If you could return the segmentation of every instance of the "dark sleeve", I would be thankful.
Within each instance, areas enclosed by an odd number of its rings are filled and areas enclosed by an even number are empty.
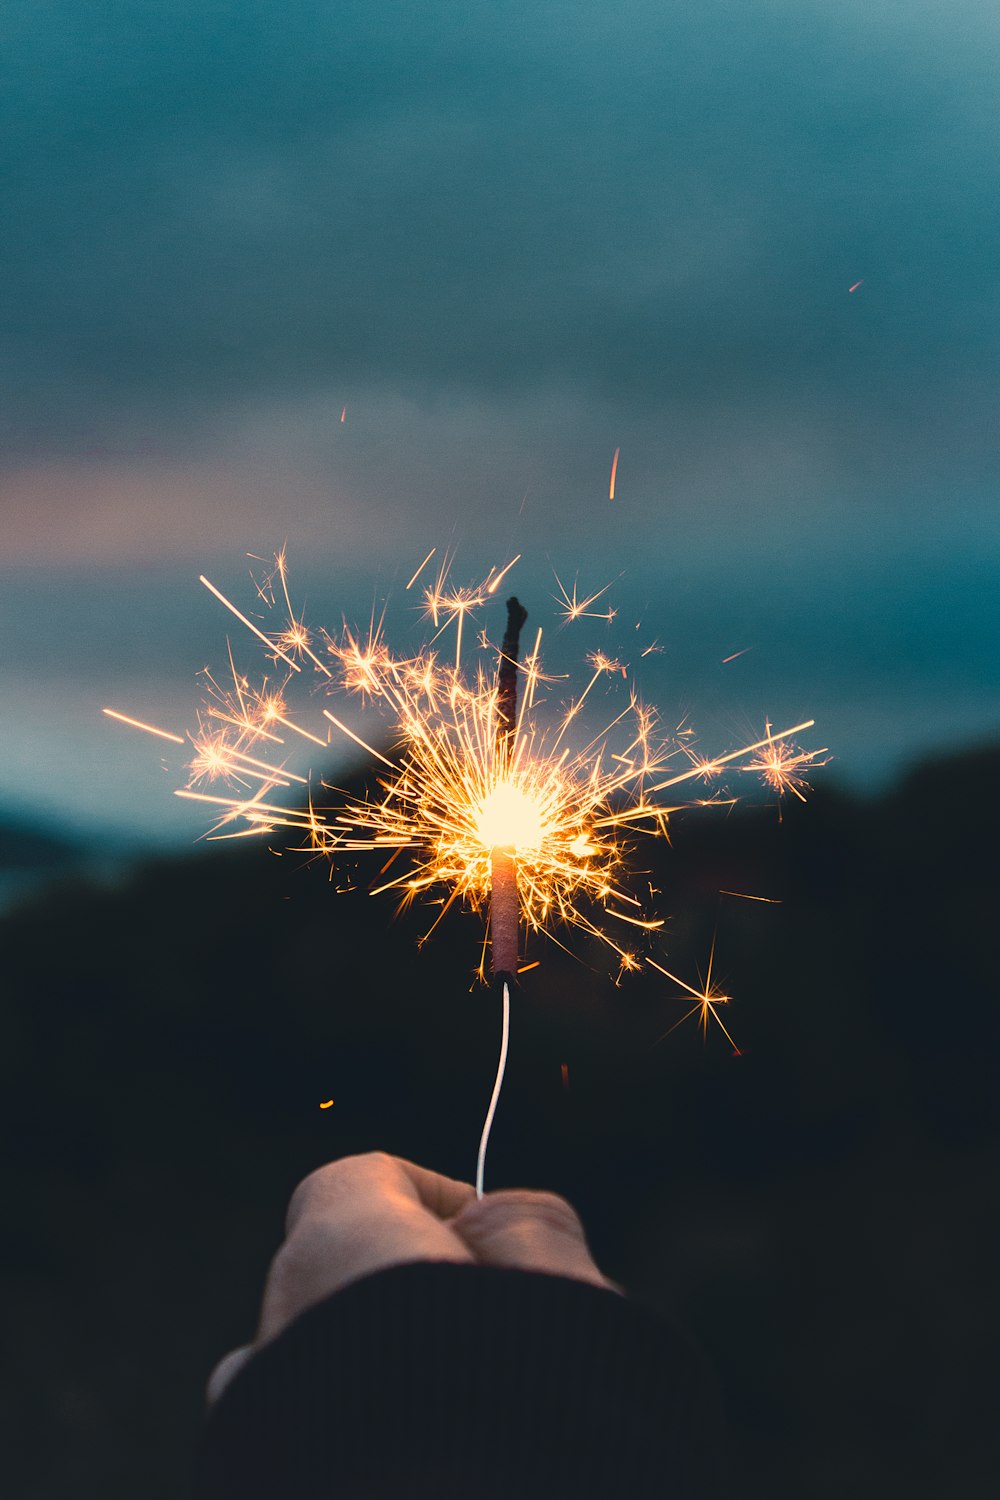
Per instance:
[[[721,1492],[721,1431],[709,1373],[694,1347],[678,1332],[613,1292],[561,1277],[443,1262],[421,1262],[384,1271],[353,1284],[302,1315],[249,1362],[226,1389],[207,1420],[196,1465],[195,1500],[453,1500],[619,1500],[714,1500]]]

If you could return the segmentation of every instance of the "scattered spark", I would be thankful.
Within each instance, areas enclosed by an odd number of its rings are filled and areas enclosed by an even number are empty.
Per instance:
[[[162,729],[126,715],[118,711],[106,707],[101,710],[106,716],[153,735],[181,745],[186,743],[184,737]]]
[[[526,973],[536,968],[540,967],[540,961],[536,960],[534,962],[518,966],[518,975]]]
[[[287,578],[287,557],[283,547],[274,557],[274,569],[257,587],[259,596],[270,601],[271,606],[276,605],[274,580],[279,579],[281,593],[287,614],[286,627],[276,635],[277,646],[282,652],[308,659],[314,667],[327,677],[332,675],[324,663],[313,651],[310,644],[310,636],[303,619],[297,618],[291,602]]]
[[[589,608],[611,588],[610,583],[586,598],[579,601],[577,593],[577,581],[573,583],[572,595],[568,594],[557,575],[554,575],[561,598],[561,612],[566,623],[570,623],[581,618],[592,618],[601,619],[610,623],[615,619],[616,611],[610,608],[604,612],[593,611]]]
[[[383,637],[384,613],[376,624],[374,610],[369,622],[367,636],[363,639],[345,626],[341,643],[328,640],[328,652],[340,663],[343,685],[350,691],[360,692],[364,696],[369,697],[377,695],[381,674],[390,659]]]
[[[693,1015],[697,1015],[703,1038],[707,1039],[708,1024],[710,1019],[718,1025],[732,1047],[735,1055],[740,1055],[740,1051],[717,1011],[717,1007],[728,1004],[731,998],[712,987],[712,971],[715,949],[715,939],[713,939],[708,962],[706,979],[701,989],[696,989],[648,957],[646,961],[651,967],[678,985],[695,999],[695,1004],[657,1040],[661,1042]]]
[[[367,752],[381,761],[392,770],[398,769],[394,763],[365,741],[328,710],[324,709],[323,714],[339,729]]]
[[[439,572],[437,583],[424,591],[425,605],[425,615],[432,620],[437,632],[433,640],[453,621],[457,621],[455,673],[460,671],[464,620],[467,614],[485,602],[482,586],[478,589],[453,587],[446,594],[445,589],[449,567],[446,559]],[[438,625],[442,613],[447,616],[443,624]]]
[[[568,1091],[569,1085],[569,1075],[568,1064],[562,1063],[560,1069],[563,1088]]]
[[[735,660],[750,651],[753,647],[747,647],[728,656],[722,660],[722,664],[726,664]]]
[[[767,898],[762,896],[720,889],[719,894],[730,896],[742,899],[772,904],[784,904],[781,898]]]
[[[306,778],[248,755],[229,744],[224,733],[199,732],[193,739],[196,755],[190,766],[192,775],[189,785],[195,785],[199,780],[225,778],[241,781],[248,778],[275,785],[287,786],[293,781],[306,785]]]
[[[331,1099],[325,1101],[321,1101],[319,1105],[320,1109],[326,1110],[332,1107],[335,1101],[331,1098]]]
[[[501,581],[520,559],[523,554],[517,554],[513,560],[498,574],[496,576],[489,585],[487,592],[490,596],[495,593]]]
[[[559,744],[572,719],[576,717],[592,688],[602,675],[620,672],[622,676],[626,677],[626,670],[621,662],[607,656],[602,652],[598,651],[588,655],[587,660],[594,670],[592,675],[580,697],[571,705],[566,714],[562,727],[554,745]]]
[[[244,615],[228,599],[222,592],[203,575],[199,575],[199,581],[247,628],[262,641],[269,651],[274,653],[286,662],[296,672],[300,671],[298,664],[262,632]]]
[[[746,764],[744,770],[761,772],[764,782],[781,796],[789,790],[802,802],[807,801],[803,792],[812,789],[802,773],[805,769],[826,765],[828,761],[817,758],[826,754],[826,748],[814,751],[798,751],[793,744],[788,743],[789,735],[799,730],[793,730],[772,738],[769,724],[767,738],[751,748],[764,751],[757,760]]]
[[[849,293],[855,292],[858,288],[864,284],[864,280],[863,278],[857,282],[849,288]]]
[[[723,766],[748,755],[763,747],[786,741],[792,736],[814,726],[815,720],[809,720],[777,733],[772,733],[768,725],[766,736],[752,744],[708,762],[700,762],[687,771],[649,788],[651,793],[669,788],[695,776],[706,774],[718,774]],[[743,770],[761,769],[756,765],[748,764]],[[819,755],[825,752],[814,752]]]
[[[644,658],[652,654],[662,654],[666,649],[655,640],[641,652],[641,657]],[[637,624],[636,629],[639,628]]]
[[[429,562],[437,550],[437,547],[432,547],[411,578],[405,587],[407,591],[412,587],[428,562]]]
[[[346,421],[346,404],[342,409],[340,420],[341,424],[344,424]]]
[[[609,500],[614,500],[615,496],[616,475],[620,451],[620,448],[616,448],[614,454],[611,468],[609,490]]]

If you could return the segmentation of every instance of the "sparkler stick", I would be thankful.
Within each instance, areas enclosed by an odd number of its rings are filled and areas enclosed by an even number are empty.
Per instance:
[[[491,853],[491,899],[490,922],[492,938],[492,964],[494,979],[511,978],[516,974],[518,951],[518,900],[515,855],[513,847],[494,847]]]
[[[492,969],[495,982],[503,977],[512,979],[516,976],[518,952],[518,902],[514,841],[493,847],[491,855],[491,896],[490,923],[492,942]],[[515,596],[507,601],[507,628],[502,642],[497,695],[497,757],[500,788],[509,785],[504,778],[512,763],[517,723],[517,681],[520,632],[527,618],[527,612]]]

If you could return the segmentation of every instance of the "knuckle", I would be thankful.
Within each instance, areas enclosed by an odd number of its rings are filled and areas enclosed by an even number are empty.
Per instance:
[[[393,1158],[381,1150],[342,1158],[322,1165],[306,1176],[293,1191],[286,1216],[286,1234],[290,1234],[302,1218],[337,1196],[345,1189],[352,1186],[384,1181],[393,1168]]]
[[[579,1238],[583,1238],[583,1227],[577,1212],[567,1200],[559,1195],[551,1192],[538,1192],[531,1195],[531,1200],[528,1210],[529,1216],[535,1221],[557,1232],[569,1234]]]
[[[352,1169],[362,1174],[383,1176],[387,1173],[394,1170],[396,1165],[395,1158],[385,1151],[375,1150],[342,1159],[342,1165],[350,1165]]]

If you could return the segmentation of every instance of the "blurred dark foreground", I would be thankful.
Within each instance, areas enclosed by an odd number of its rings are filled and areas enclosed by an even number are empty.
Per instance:
[[[693,1018],[659,1041],[687,1008],[656,975],[609,982],[606,952],[572,940],[582,963],[537,943],[514,1008],[511,1061],[488,1159],[488,1185],[550,1186],[578,1205],[605,1271],[694,1331],[713,1358],[726,1391],[736,1497],[967,1500],[992,1492],[993,1356],[998,1333],[994,1197],[1000,1164],[996,963],[1000,752],[993,749],[926,766],[876,805],[819,790],[808,805],[678,814],[671,848],[637,850],[670,921],[663,940],[667,966],[695,983],[717,932],[714,975],[735,998],[722,1016],[743,1052],[737,1058],[716,1026],[704,1042]],[[4,1323],[5,1493],[31,1500],[173,1500],[184,1495],[205,1377],[218,1354],[252,1335],[260,1289],[293,1184],[321,1161],[376,1146],[469,1179],[496,1062],[499,1020],[490,992],[470,984],[481,934],[477,917],[451,916],[419,952],[427,909],[393,919],[385,896],[336,892],[323,865],[243,843],[141,869],[115,890],[70,882],[34,897],[0,922],[2,1089],[14,1173],[3,1199]],[[718,895],[720,890],[765,895],[780,905]]]

